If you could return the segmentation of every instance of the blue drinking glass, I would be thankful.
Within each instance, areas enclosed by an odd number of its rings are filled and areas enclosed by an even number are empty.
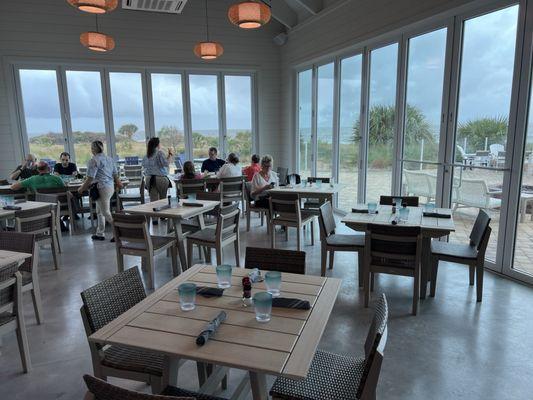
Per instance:
[[[231,287],[232,267],[229,265],[220,265],[216,267],[216,271],[218,286],[220,288],[227,288]]]
[[[400,221],[407,221],[409,216],[409,209],[406,207],[401,207],[399,211],[399,217]]]
[[[368,206],[368,213],[371,214],[375,214],[375,213],[377,209],[377,203],[373,202],[369,202],[367,206]]]
[[[181,310],[185,311],[189,311],[195,309],[196,289],[196,284],[192,283],[183,283],[178,286],[178,291],[180,302],[180,306]]]
[[[265,283],[267,290],[267,292],[271,294],[273,298],[274,297],[278,297],[280,295],[281,281],[281,272],[277,271],[270,271],[265,274]]]
[[[316,185],[317,189],[320,189],[322,185],[322,180],[318,179],[317,181],[316,179]]]
[[[271,317],[272,303],[272,295],[267,292],[258,292],[253,296],[253,300],[256,318],[257,322],[266,322],[270,321]]]
[[[395,206],[397,207],[401,207],[402,205],[402,198],[400,197],[393,197],[393,204],[397,205]]]

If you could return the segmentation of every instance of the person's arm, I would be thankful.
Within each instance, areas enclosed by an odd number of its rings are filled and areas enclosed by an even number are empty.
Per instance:
[[[77,176],[78,172],[77,166],[74,162],[73,165],[73,173],[72,171],[71,175],[76,176]]]
[[[91,185],[93,181],[93,178],[89,176],[87,176],[82,184],[78,189],[78,193],[81,194],[87,190]]]
[[[10,177],[13,180],[17,180],[19,178],[22,171],[22,167],[20,164],[12,173]]]
[[[164,153],[161,151],[160,150],[157,154],[159,165],[164,168],[168,168],[169,166],[169,164],[172,158],[172,157],[171,153],[168,157],[165,158]]]
[[[10,186],[11,190],[19,190],[23,188],[22,183],[23,182],[25,181],[18,181],[14,183]]]
[[[55,176],[59,176],[61,175],[58,171],[59,167],[59,163],[57,163],[54,165],[54,169],[53,173]]]
[[[95,160],[93,159],[92,159],[88,161],[87,166],[87,170],[86,177],[84,181],[78,190],[78,194],[83,194],[90,187],[96,176],[97,172],[97,165]]]

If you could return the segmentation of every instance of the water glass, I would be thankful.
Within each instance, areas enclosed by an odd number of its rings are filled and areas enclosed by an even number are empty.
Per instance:
[[[289,178],[289,183],[292,187],[293,186],[296,184],[296,177],[294,175],[290,175]]]
[[[277,271],[270,271],[265,274],[265,283],[267,290],[267,292],[271,294],[273,298],[274,297],[278,297],[280,295],[281,279],[281,272]]]
[[[272,295],[267,292],[258,292],[253,296],[253,300],[256,318],[257,322],[266,322],[270,321],[271,317],[272,303]]]
[[[8,206],[14,206],[15,204],[14,196],[6,196],[5,199],[5,205]]]
[[[197,194],[195,193],[189,193],[187,196],[187,200],[194,201],[196,201],[196,198]]]
[[[183,283],[178,286],[178,291],[180,302],[180,306],[181,310],[185,311],[189,311],[195,309],[196,289],[196,284],[192,283]]]
[[[400,197],[393,197],[393,205],[396,205],[396,207],[401,207],[402,205],[402,198]]]
[[[409,209],[406,207],[401,207],[399,211],[399,217],[400,221],[407,221],[409,216]]]
[[[373,202],[369,202],[368,205],[368,213],[371,214],[375,214],[375,213],[377,209],[377,203]]]
[[[426,203],[424,207],[424,211],[429,212],[434,212],[435,208],[435,204],[433,203]]]
[[[229,265],[220,265],[216,267],[216,271],[218,286],[220,288],[227,288],[231,287],[232,267]]]
[[[316,181],[316,185],[317,189],[320,189],[322,185],[322,180],[318,179]]]

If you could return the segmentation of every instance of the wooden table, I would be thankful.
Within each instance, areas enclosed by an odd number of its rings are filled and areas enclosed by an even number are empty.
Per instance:
[[[32,257],[32,254],[12,251],[6,250],[0,250],[0,269],[15,264],[20,265],[27,258]]]
[[[408,207],[409,211],[409,215],[408,220],[397,225],[392,225],[391,222],[398,213],[392,215],[392,206],[386,205],[378,205],[378,214],[358,213],[349,213],[340,221],[350,228],[357,231],[366,231],[368,224],[374,224],[391,226],[407,226],[420,227],[422,236],[422,255],[421,278],[420,297],[425,299],[427,288],[427,282],[429,278],[431,239],[446,236],[455,230],[455,226],[453,218],[453,213],[451,209],[437,208],[433,211],[437,212],[449,214],[451,218],[443,218],[427,217],[423,216],[424,207]],[[354,208],[359,209],[363,209],[368,206],[364,204],[359,204]]]
[[[195,265],[168,283],[128,311],[89,337],[93,342],[128,346],[166,354],[171,367],[171,384],[177,384],[177,366],[181,358],[249,371],[253,400],[268,399],[265,374],[279,375],[297,379],[305,378],[336,299],[341,283],[340,279],[282,273],[281,296],[310,300],[312,310],[297,310],[273,307],[271,321],[267,323],[256,322],[253,307],[243,307],[241,279],[250,271],[240,268],[233,268],[232,287],[225,290],[223,297],[205,298],[197,295],[195,310],[185,312],[180,310],[177,286],[185,281],[204,286],[216,286],[216,275],[214,266]],[[196,337],[222,309],[227,313],[227,318],[214,337],[203,346],[195,345]],[[266,290],[263,283],[256,283],[253,292]]]
[[[185,219],[196,217],[198,217],[200,228],[203,229],[204,225],[203,214],[213,209],[221,203],[217,201],[195,200],[194,203],[199,203],[203,205],[202,207],[191,207],[183,206],[181,201],[177,206],[159,211],[154,211],[154,208],[164,206],[168,204],[168,200],[157,200],[159,201],[151,202],[126,208],[128,213],[140,214],[154,218],[167,218],[173,220],[176,239],[177,239],[180,262],[183,270],[187,269],[186,252],[185,254],[184,240],[181,222]]]
[[[31,201],[23,201],[14,205],[22,208],[19,210],[5,210],[2,208],[0,208],[0,220],[3,220],[13,218],[15,215],[16,211],[29,210],[37,209],[47,207],[45,208],[49,208],[53,205],[51,203]]]
[[[320,187],[317,186],[316,183],[311,184],[307,183],[306,185],[302,184],[282,186],[276,187],[268,190],[271,193],[295,193],[299,194],[301,198],[313,198],[324,199],[331,202],[333,205],[333,195],[339,192],[343,185],[339,184],[322,183]]]

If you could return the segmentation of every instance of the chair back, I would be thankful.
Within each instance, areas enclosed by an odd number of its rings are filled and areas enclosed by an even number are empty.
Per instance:
[[[15,211],[15,228],[17,232],[32,233],[40,236],[43,235],[51,235],[54,231],[56,222],[54,219],[50,206],[39,207],[39,208]]]
[[[284,183],[287,182],[288,176],[288,168],[282,167],[277,167],[276,171],[280,183]]]
[[[321,240],[323,240],[331,235],[335,233],[336,225],[332,207],[330,202],[328,201],[320,206],[319,211],[319,221],[321,237]]]
[[[288,175],[285,182],[287,184],[291,183],[290,182],[290,178],[293,177],[295,178],[295,182],[296,184],[300,184],[301,182],[301,176],[298,174],[294,173],[289,175]],[[279,182],[282,183],[281,179]]]
[[[471,246],[475,246],[479,250],[487,234],[490,236],[490,229],[489,225],[491,220],[490,216],[483,210],[479,210],[479,212],[476,219],[469,237]]]
[[[417,196],[385,196],[381,195],[380,198],[379,204],[382,205],[392,205],[395,198],[401,198],[402,204],[406,204],[406,206],[414,207],[418,207],[419,205],[419,197]]]
[[[221,201],[225,202],[236,201],[240,201],[243,199],[244,191],[244,177],[232,177],[228,178],[221,178],[219,186]]]
[[[487,183],[484,179],[466,179],[454,178],[455,196],[455,201],[461,205],[479,208],[490,208],[490,198]]]
[[[270,204],[270,214],[272,219],[279,217],[286,220],[301,221],[300,202],[300,196],[296,193],[272,193],[269,200]]]
[[[130,180],[137,181],[141,179],[143,174],[141,165],[133,164],[127,164],[125,165],[124,166],[124,175]]]
[[[151,239],[146,216],[123,213],[113,213],[113,226],[115,242],[118,249],[123,246],[123,242],[145,243],[147,249],[151,245]]]
[[[216,235],[217,241],[220,241],[234,235],[238,234],[239,225],[239,221],[240,211],[238,207],[238,203],[234,203],[228,206],[221,206],[219,212],[217,220],[216,231]]]
[[[85,176],[86,176],[87,171],[87,167],[78,167],[78,174],[84,177]]]
[[[365,257],[368,265],[379,267],[386,271],[392,271],[400,269],[409,269],[414,270],[421,257],[421,227],[390,226],[368,224],[365,240]]]
[[[35,235],[30,233],[8,232],[0,231],[0,250],[5,250],[24,253],[32,254],[32,257],[25,259],[23,263],[19,266],[18,270],[32,273],[34,268],[36,268],[37,264],[38,250],[35,239]]]
[[[206,189],[205,179],[182,179],[177,183],[179,195],[185,195],[191,193],[195,193],[204,192]]]
[[[276,271],[299,274],[305,274],[305,265],[306,253],[302,251],[285,250],[268,248],[246,247],[245,268],[251,269],[258,268],[261,270]]]
[[[137,267],[127,269],[127,270],[101,282],[81,292],[81,296],[83,303],[83,309],[92,334],[122,314],[141,301],[146,298],[146,294],[139,271]]]
[[[220,193],[214,192],[200,192],[196,193],[196,199],[199,200],[216,201],[220,201]]]
[[[139,165],[139,157],[137,156],[126,156],[125,159],[125,163],[124,167],[135,166]]]
[[[387,339],[388,327],[388,304],[385,295],[382,294],[377,304],[365,343],[365,361],[362,376],[356,394],[356,399],[371,399],[375,398],[375,394],[378,382]]]
[[[327,177],[308,177],[307,180],[308,183],[314,183],[318,180],[319,180],[323,183],[330,183],[331,178]]]
[[[432,182],[431,178],[432,174],[422,171],[404,170],[404,182],[406,187],[405,192],[406,194],[415,196],[434,197],[436,192],[433,188]],[[436,176],[434,179],[436,180]]]

